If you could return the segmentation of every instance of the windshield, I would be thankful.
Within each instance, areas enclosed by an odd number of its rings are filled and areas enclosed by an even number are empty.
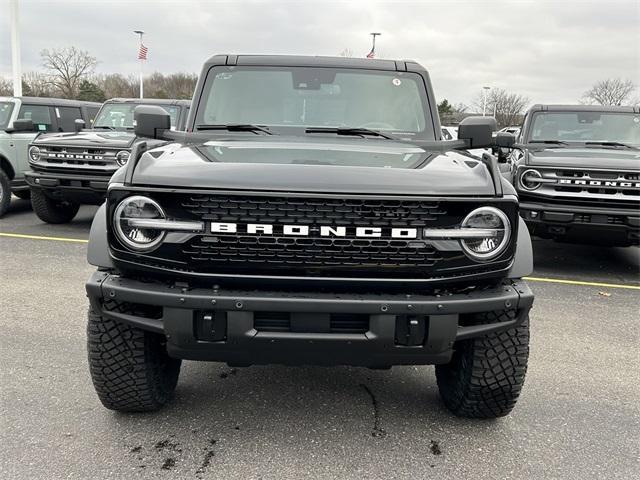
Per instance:
[[[375,142],[362,143],[352,139],[339,143],[328,142],[323,140],[305,142],[280,140],[276,137],[271,137],[262,141],[255,140],[247,141],[209,141],[196,149],[209,161],[233,163],[290,164],[347,166],[390,168],[412,168],[423,162],[428,154],[420,148],[396,143],[391,144]]]
[[[635,145],[640,145],[640,114],[628,113],[600,112],[578,111],[580,112],[539,112],[534,114],[532,126],[529,132],[529,141],[595,142],[616,142]]]
[[[212,68],[207,77],[203,93],[204,106],[200,105],[196,117],[196,125],[254,124],[267,126],[278,133],[288,130],[315,127],[344,128],[363,128],[434,140],[433,126],[427,120],[424,108],[427,103],[424,84],[419,74],[408,72],[391,72],[372,70],[332,68],[280,67],[259,67],[237,66]]]
[[[133,129],[133,122],[134,108],[140,104],[128,103],[119,104],[115,103],[105,104],[100,110],[92,127],[107,127]],[[166,111],[170,116],[172,129],[175,129],[179,111],[179,107],[175,106],[162,105],[158,105]]]
[[[4,130],[8,127],[11,116],[14,106],[14,102],[0,102],[0,130]]]

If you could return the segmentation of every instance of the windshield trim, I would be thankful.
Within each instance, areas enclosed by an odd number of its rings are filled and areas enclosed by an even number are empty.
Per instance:
[[[431,100],[428,95],[430,91],[422,74],[417,71],[390,71],[373,68],[311,66],[295,65],[239,65],[235,66],[223,65],[213,65],[207,71],[202,86],[197,92],[199,99],[196,103],[190,122],[194,132],[198,132],[197,125],[207,123],[202,117],[213,83],[215,75],[221,71],[238,70],[288,70],[296,68],[303,68],[324,69],[338,71],[346,71],[354,73],[362,73],[367,72],[372,74],[405,76],[415,81],[424,117],[423,130],[414,132],[401,129],[386,129],[376,128],[376,130],[398,137],[404,137],[417,141],[437,141],[440,136],[435,134],[439,127],[434,120],[431,104]],[[329,125],[303,125],[271,124],[263,122],[254,122],[266,127],[272,132],[277,134],[303,136],[305,129],[319,127],[340,127]],[[345,126],[349,128],[355,128],[352,126]]]

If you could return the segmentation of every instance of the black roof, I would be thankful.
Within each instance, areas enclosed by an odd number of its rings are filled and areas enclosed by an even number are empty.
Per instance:
[[[125,103],[142,104],[165,105],[190,106],[192,100],[180,99],[164,99],[142,98],[144,99],[136,98],[113,98],[106,101],[105,103]]]
[[[25,103],[36,105],[68,106],[99,106],[102,104],[100,103],[86,101],[74,100],[57,98],[41,97],[35,97],[23,96],[21,97],[0,97],[0,100],[5,100],[16,99],[20,100]]]
[[[529,110],[530,112],[541,111],[574,111],[597,112],[607,112],[630,113],[640,113],[640,107],[624,106],[614,106],[592,105],[586,105],[582,104],[574,105],[561,105],[551,104],[547,105],[539,104],[535,104]]]
[[[313,56],[281,55],[239,55],[223,54],[213,56],[206,61],[204,67],[206,68],[215,65],[257,65],[280,66],[325,67],[385,70],[396,71],[406,71],[405,63],[416,63],[410,60],[389,60],[347,57]]]

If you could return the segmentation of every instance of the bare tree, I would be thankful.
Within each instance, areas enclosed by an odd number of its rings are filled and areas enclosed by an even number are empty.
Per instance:
[[[486,111],[488,115],[493,115],[496,119],[499,127],[511,126],[520,122],[522,113],[530,102],[528,98],[520,94],[512,93],[500,88],[494,88],[489,91],[486,100]],[[483,111],[484,101],[484,92],[480,91],[473,103],[477,111]]]
[[[12,96],[13,92],[12,81],[6,78],[2,77],[0,77],[0,96]]]
[[[49,76],[37,71],[31,71],[23,74],[22,78],[23,86],[27,87],[22,89],[28,92],[28,96],[41,97],[52,97],[57,96],[51,83]]]
[[[43,65],[49,72],[50,76],[50,83],[66,98],[74,98],[78,95],[81,82],[93,72],[98,62],[96,58],[90,55],[87,51],[79,50],[74,47],[55,49],[50,50],[46,49],[42,50],[41,54]]]
[[[610,78],[596,83],[591,89],[584,93],[583,100],[587,103],[592,104],[596,103],[602,105],[621,105],[632,102],[631,98],[631,94],[636,87],[632,80],[625,80],[618,78]]]
[[[341,57],[345,57],[349,58],[353,57],[353,53],[352,49],[348,48],[344,48],[338,55]]]
[[[125,77],[120,74],[107,74],[105,75],[93,76],[88,80],[95,84],[104,92],[107,99],[119,97],[132,98],[138,96],[138,78],[132,75]]]

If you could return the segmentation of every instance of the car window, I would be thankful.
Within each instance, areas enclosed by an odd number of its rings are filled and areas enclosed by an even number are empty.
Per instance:
[[[53,124],[51,116],[51,111],[49,106],[41,105],[33,105],[23,104],[20,109],[18,116],[18,119],[26,119],[32,121],[36,130],[39,131],[53,131]]]
[[[217,66],[207,76],[202,99],[196,115],[196,125],[234,124],[256,124],[274,127],[278,130],[292,132],[291,127],[344,127],[367,128],[433,138],[434,134],[424,109],[427,101],[423,82],[419,75],[411,72],[391,72],[376,70],[333,68],[290,67]]]
[[[58,119],[58,131],[74,131],[74,124],[76,119],[82,119],[81,111],[79,107],[54,107],[55,112]]]
[[[86,109],[89,117],[87,120],[89,124],[93,124],[97,115],[99,111],[100,107],[87,107]]]
[[[0,102],[0,129],[3,129],[7,128],[9,123],[14,106],[14,102]]]

